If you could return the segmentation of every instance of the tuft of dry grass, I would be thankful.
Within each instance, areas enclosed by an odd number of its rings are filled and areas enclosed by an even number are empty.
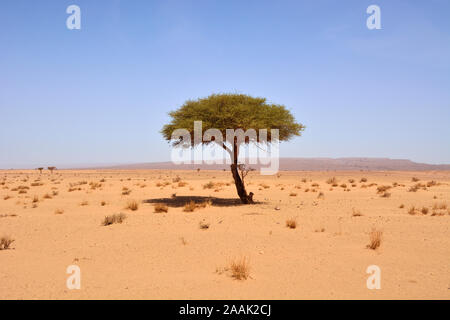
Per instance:
[[[36,203],[39,202],[39,199],[37,195],[36,194],[33,198],[32,203]]]
[[[416,210],[415,206],[413,206],[408,209],[408,214],[413,215],[414,215],[416,214]]]
[[[86,201],[82,201],[80,204],[80,206],[86,206],[90,203],[89,202],[85,200]]]
[[[210,225],[209,223],[202,221],[200,221],[199,226],[200,229],[204,230],[209,229]]]
[[[297,223],[295,218],[291,218],[287,220],[286,221],[286,227],[290,228],[291,229],[295,229],[297,227]]]
[[[183,209],[184,212],[191,212],[195,211],[195,210],[197,207],[194,201],[192,200],[188,203],[186,203]]]
[[[336,177],[333,177],[326,180],[327,185],[328,184],[335,185],[337,185],[338,181]]]
[[[317,197],[319,199],[324,199],[325,197],[323,192],[320,192]]]
[[[245,280],[249,277],[250,273],[250,268],[248,259],[246,257],[242,257],[242,258],[236,260],[232,260],[229,267],[231,274],[232,277],[237,280]]]
[[[115,214],[107,216],[106,215],[102,223],[103,226],[106,226],[117,223],[122,223],[126,217],[127,216],[123,213],[119,213],[121,214]]]
[[[382,194],[386,192],[388,190],[392,188],[392,187],[388,185],[384,185],[382,186],[378,186],[377,189],[377,194]]]
[[[10,246],[15,240],[10,237],[5,235],[0,238],[0,250],[6,250],[10,248]]]
[[[160,213],[164,212],[167,213],[168,211],[168,206],[164,204],[160,203],[158,203],[154,205],[154,212],[156,213]]]
[[[368,245],[367,244],[367,248],[374,250],[375,250],[379,247],[380,247],[382,240],[382,231],[377,230],[373,228],[369,235],[370,241]]]
[[[139,209],[139,203],[135,200],[129,200],[126,206],[126,209],[133,211],[135,211]]]
[[[211,189],[215,188],[215,183],[211,181],[203,185],[203,189]]]
[[[352,216],[355,217],[363,216],[363,215],[360,211],[360,210],[353,208],[352,209]]]

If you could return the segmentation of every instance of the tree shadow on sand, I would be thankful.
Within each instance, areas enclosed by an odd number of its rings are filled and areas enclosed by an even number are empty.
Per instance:
[[[148,199],[143,201],[143,203],[161,203],[166,205],[169,207],[182,207],[186,204],[192,201],[196,203],[202,203],[206,201],[210,201],[212,206],[224,207],[233,206],[239,206],[244,205],[239,199],[233,198],[223,198],[200,196],[174,196],[176,197],[166,198]]]

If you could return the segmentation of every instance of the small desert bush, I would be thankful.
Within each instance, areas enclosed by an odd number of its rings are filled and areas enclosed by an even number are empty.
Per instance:
[[[435,186],[438,185],[436,181],[432,180],[434,181],[431,181],[427,182],[426,186],[429,187]]]
[[[131,191],[131,190],[126,187],[123,187],[122,190],[122,195],[130,195]]]
[[[380,195],[380,197],[387,198],[389,198],[391,195],[392,194],[388,192],[384,192],[384,193]]]
[[[126,209],[133,211],[135,211],[139,209],[139,203],[135,200],[131,200],[127,202]]]
[[[101,201],[100,205],[103,206],[107,205],[106,204],[106,201]]]
[[[320,199],[324,199],[325,197],[323,192],[321,192],[319,193],[317,198]]]
[[[297,196],[297,193],[292,192],[288,195],[293,197]]]
[[[386,192],[388,190],[392,188],[392,187],[388,185],[384,185],[382,186],[378,186],[377,188],[377,192],[378,194],[382,194]]]
[[[352,216],[355,217],[363,216],[361,212],[360,211],[360,210],[353,208],[352,209]]]
[[[408,210],[408,214],[413,215],[417,214],[416,213],[416,209],[415,206],[411,206]]]
[[[427,207],[422,207],[421,212],[421,213],[425,215],[428,214],[429,210]]]
[[[249,276],[250,269],[248,260],[245,256],[243,258],[236,260],[231,261],[229,269],[230,269],[232,277],[237,280],[246,280]]]
[[[45,199],[52,199],[52,196],[50,194],[46,193],[43,197]]]
[[[380,247],[382,239],[382,232],[378,230],[374,229],[373,228],[369,235],[370,241],[368,245],[367,244],[367,248],[374,250]]]
[[[82,201],[80,204],[80,206],[86,206],[90,203],[87,201]]]
[[[181,181],[178,182],[178,187],[183,187],[187,185],[187,182]]]
[[[177,177],[171,180],[175,183],[182,181],[181,180],[181,179],[178,175]]]
[[[338,183],[338,179],[337,181],[336,177],[332,177],[332,178],[327,179],[326,183],[329,184],[334,185]]]
[[[110,215],[105,217],[102,223],[103,226],[106,226],[117,223],[122,223],[125,218],[126,218],[126,215],[122,213],[118,214],[116,214]]]
[[[160,213],[164,212],[167,213],[168,211],[168,206],[164,204],[160,203],[158,203],[154,205],[154,212],[156,213]]]
[[[7,200],[11,198],[11,196],[7,195],[3,197],[3,200]]]
[[[290,228],[291,229],[295,229],[297,225],[296,219],[295,218],[291,218],[287,220],[286,221],[286,227]]]
[[[412,177],[411,181],[414,182],[416,182],[420,180],[420,179],[416,177]]]
[[[203,189],[213,189],[215,186],[215,184],[211,181],[203,185]]]
[[[191,212],[195,211],[195,210],[197,207],[195,203],[196,202],[192,200],[188,203],[186,203],[183,209],[184,212]]]
[[[35,203],[39,202],[39,200],[38,196],[35,195],[33,198],[32,202]]]
[[[5,250],[10,248],[10,246],[15,240],[13,239],[9,236],[2,236],[0,239],[0,250]]]
[[[202,220],[199,224],[199,228],[203,230],[209,229],[210,225],[210,224],[203,221]]]
[[[354,179],[350,179],[347,181],[351,184],[352,184],[356,181]]]
[[[364,183],[368,181],[367,178],[364,177],[360,179],[360,183]]]
[[[57,214],[63,214],[64,212],[64,210],[60,209],[56,209],[54,213]]]

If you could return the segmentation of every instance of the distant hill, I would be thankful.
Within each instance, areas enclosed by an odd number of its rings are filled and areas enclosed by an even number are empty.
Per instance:
[[[333,171],[337,170],[350,171],[358,171],[362,170],[369,171],[415,171],[450,170],[450,164],[442,164],[438,165],[419,163],[404,159],[374,158],[284,158],[280,158],[279,168],[283,171]],[[190,164],[176,165],[171,162],[157,162],[153,163],[143,163],[120,165],[98,168],[94,169],[120,169],[124,170],[141,169],[192,170],[199,168],[203,170],[217,170],[228,169],[230,165],[225,165]],[[259,169],[260,165],[251,165],[254,169]]]

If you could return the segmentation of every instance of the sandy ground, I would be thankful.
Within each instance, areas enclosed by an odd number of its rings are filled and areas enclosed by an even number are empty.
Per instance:
[[[0,236],[9,235],[15,240],[7,250],[0,250],[0,299],[263,299],[450,299],[450,172],[281,172],[280,176],[262,176],[253,171],[246,179],[247,189],[255,193],[256,205],[237,205],[235,188],[230,173],[221,171],[60,171],[54,173],[30,171],[0,171]],[[365,272],[369,265],[378,265],[381,271],[381,290],[369,290],[365,284],[369,275]],[[250,275],[245,281],[233,278],[230,262],[246,257]],[[68,265],[78,265],[81,271],[81,289],[69,290],[66,285]],[[212,203],[191,212],[183,212],[183,205],[194,196],[198,204],[213,196]],[[367,248],[372,229],[382,231],[381,244],[376,250]],[[105,216],[123,212],[127,218],[121,223],[102,226]],[[168,213],[154,213],[154,201],[168,204]],[[130,199],[139,202],[138,210],[125,209]],[[391,186],[386,195],[376,192],[380,186]],[[288,219],[294,219],[297,225],[295,229],[285,226]],[[332,177],[337,177],[337,187],[325,182]],[[407,190],[418,183],[425,185],[414,192]],[[200,229],[200,223],[209,224],[209,229]],[[211,189],[203,188],[209,181],[214,184]],[[127,195],[123,193],[125,187],[132,191]]]

